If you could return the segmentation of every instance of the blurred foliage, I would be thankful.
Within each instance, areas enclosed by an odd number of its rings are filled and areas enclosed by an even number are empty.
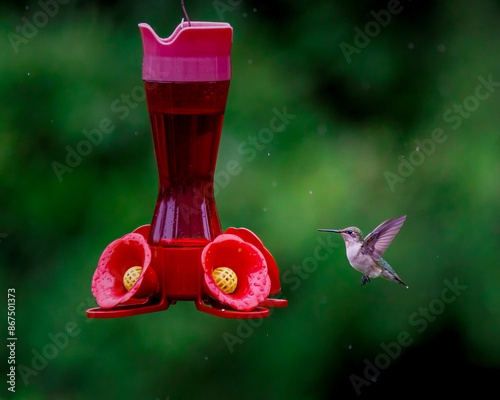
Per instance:
[[[289,308],[276,310],[264,321],[245,322],[220,319],[197,312],[191,303],[182,302],[161,313],[122,319],[86,320],[84,310],[95,305],[89,285],[100,254],[107,244],[151,220],[157,192],[157,174],[145,100],[118,112],[116,106],[141,86],[142,47],[137,22],[148,22],[165,38],[183,17],[179,1],[122,1],[100,2],[72,0],[62,5],[28,40],[13,47],[9,34],[22,35],[23,26],[40,12],[40,2],[3,2],[1,6],[0,46],[0,199],[0,264],[3,296],[9,287],[16,288],[17,380],[16,398],[35,399],[141,398],[146,399],[208,399],[237,398],[310,399],[356,397],[351,374],[364,378],[365,363],[379,361],[384,347],[406,331],[412,341],[360,393],[398,397],[407,390],[414,394],[460,394],[496,377],[500,369],[500,270],[498,263],[500,176],[500,92],[491,84],[488,99],[473,101],[482,78],[500,83],[500,5],[498,1],[400,2],[401,10],[347,61],[340,44],[353,45],[357,28],[363,32],[379,10],[386,10],[391,2],[373,1],[185,1],[191,20],[225,20],[234,27],[233,72],[217,166],[220,172],[230,160],[237,160],[243,171],[221,186],[216,199],[223,228],[242,225],[256,232],[274,256],[281,270],[283,296],[289,299]],[[385,256],[410,289],[380,279],[360,288],[361,275],[349,267],[341,237],[328,238],[315,229],[358,225],[366,234],[381,221],[407,214],[406,223]],[[65,161],[69,147],[75,150],[84,137],[82,131],[96,128],[107,118],[116,128],[59,180],[51,164]],[[296,116],[250,161],[237,148],[270,124],[274,109]],[[35,360],[58,334],[70,338],[43,367]],[[420,145],[439,127],[447,138],[426,155]],[[449,304],[441,299],[447,281],[467,287]],[[402,164],[417,161],[413,171],[390,185],[386,171],[397,175]],[[328,240],[333,244],[325,260],[314,260],[316,247]],[[25,384],[18,371],[21,365],[33,369]],[[239,339],[228,346],[228,333]]]

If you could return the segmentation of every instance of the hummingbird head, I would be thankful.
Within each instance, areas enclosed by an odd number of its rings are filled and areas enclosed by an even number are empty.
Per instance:
[[[347,248],[348,247],[355,244],[362,243],[363,243],[363,235],[360,229],[356,227],[350,227],[338,230],[324,229],[320,229],[320,231],[324,231],[331,232],[340,233],[344,240]]]
[[[342,229],[338,231],[344,239],[346,246],[355,245],[353,244],[363,243],[363,235],[360,229],[356,227],[347,227],[349,228]]]

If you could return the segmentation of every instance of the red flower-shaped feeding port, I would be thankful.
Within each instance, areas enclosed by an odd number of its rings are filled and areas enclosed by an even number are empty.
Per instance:
[[[130,233],[114,241],[108,245],[102,254],[92,280],[92,292],[95,297],[98,304],[102,309],[110,309],[120,304],[138,303],[130,299],[146,299],[152,296],[159,288],[158,282],[155,271],[151,267],[151,251],[144,236],[139,233]],[[124,284],[124,277],[127,271],[132,268],[138,266],[142,268],[139,276],[131,288],[128,291]]]
[[[208,293],[218,301],[236,310],[245,311],[253,310],[261,302],[265,300],[269,294],[271,286],[270,278],[267,272],[267,265],[264,257],[260,251],[253,245],[244,241],[237,236],[229,234],[222,234],[204,248],[202,255],[202,264],[204,272],[204,283]],[[223,267],[228,268],[236,274],[238,281],[236,289],[232,294],[225,293],[216,283],[213,276],[213,271]]]
[[[266,261],[269,276],[271,281],[271,285],[270,294],[273,295],[277,294],[280,290],[279,271],[276,263],[273,257],[269,251],[265,247],[262,242],[253,232],[248,229],[244,228],[239,228],[229,227],[225,232],[225,234],[230,234],[235,235],[239,237],[246,242],[251,244],[255,246],[263,255]]]
[[[202,256],[202,264],[204,275],[204,286],[209,295],[221,304],[239,311],[250,311],[261,305],[265,304],[269,294],[276,294],[280,289],[278,270],[277,266],[272,256],[255,234],[247,229],[229,228],[224,234],[220,235],[212,242],[205,247]],[[232,293],[222,290],[214,278],[214,271],[225,268],[235,272],[237,279],[236,289]]]

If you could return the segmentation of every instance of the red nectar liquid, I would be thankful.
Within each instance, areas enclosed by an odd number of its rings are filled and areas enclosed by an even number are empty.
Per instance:
[[[154,142],[155,153],[159,175],[159,191],[148,240],[150,245],[159,246],[204,246],[222,232],[213,194],[213,179],[229,85],[229,81],[209,82],[154,82],[144,81],[146,96]]]

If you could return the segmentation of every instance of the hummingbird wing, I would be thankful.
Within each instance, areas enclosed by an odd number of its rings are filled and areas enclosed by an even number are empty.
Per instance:
[[[361,252],[372,256],[377,261],[385,251],[401,228],[406,218],[406,214],[394,220],[392,219],[385,221],[375,228],[365,239],[361,248]]]

